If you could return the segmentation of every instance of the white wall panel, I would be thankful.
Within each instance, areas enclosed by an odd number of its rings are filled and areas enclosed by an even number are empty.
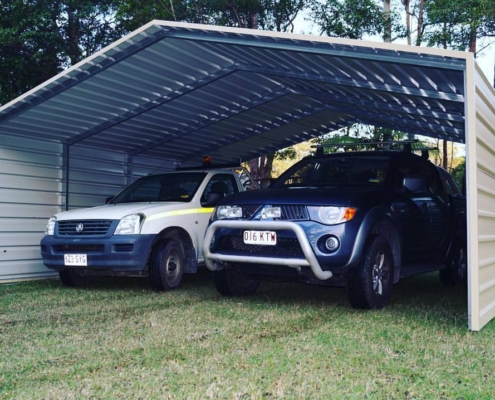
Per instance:
[[[124,187],[138,178],[153,173],[158,173],[173,170],[175,165],[173,160],[165,160],[148,157],[131,157],[123,153],[118,153],[101,150],[90,149],[80,146],[70,147],[69,196],[69,209],[102,205],[107,197],[115,195]]]
[[[470,280],[469,284],[470,294],[470,302],[469,307],[470,321],[469,325],[472,330],[479,330],[495,316],[495,92],[477,66],[472,73],[474,74],[475,108],[468,113],[468,127],[475,127],[474,131],[469,131],[471,151],[468,156],[468,162],[471,169],[471,183],[468,194],[472,201],[469,205],[471,212],[469,223],[471,228],[470,237]],[[476,217],[476,221],[471,220]]]
[[[107,197],[111,196],[118,192],[126,183],[126,165],[127,159],[125,154],[112,152],[101,150],[90,149],[80,146],[71,146],[69,150],[69,179],[70,183],[69,188],[69,209],[102,205]]]
[[[134,157],[132,162],[133,168],[133,178],[136,179],[137,177],[144,176],[149,174],[160,173],[173,170],[177,167],[176,166],[174,160],[166,159],[160,159],[158,160],[155,158],[139,156],[139,155]]]
[[[40,257],[39,244],[49,217],[65,209],[66,174],[63,145],[45,141],[40,141],[12,136],[2,133],[0,137],[0,282],[8,282],[43,277],[54,276],[53,272],[45,268]],[[122,153],[72,146],[69,150],[69,209],[96,206],[104,204],[105,198],[116,194],[130,181],[154,171],[173,168],[173,162],[141,157],[134,165],[129,157]]]
[[[62,153],[62,145],[51,142],[38,141],[16,136],[10,136],[3,132],[0,136],[0,282],[6,282],[54,275],[44,267],[40,258],[39,245],[48,217],[60,209],[59,205],[61,201]]]

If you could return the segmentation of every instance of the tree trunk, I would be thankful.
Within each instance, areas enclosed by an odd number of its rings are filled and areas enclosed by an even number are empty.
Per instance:
[[[406,22],[407,40],[407,44],[410,45],[412,44],[411,31],[411,23],[410,4],[410,0],[402,0],[403,5],[404,5],[406,16]]]
[[[391,17],[391,13],[390,0],[384,0],[383,5],[383,9],[385,17],[385,25],[384,38],[384,42],[386,42],[390,43],[392,40],[392,36]]]
[[[276,155],[273,153],[271,154],[265,155],[255,159],[249,160],[249,169],[250,173],[255,180],[260,180],[270,178],[272,170],[274,157]]]
[[[424,30],[423,23],[424,15],[423,17],[424,11],[424,6],[425,0],[420,0],[419,7],[418,17],[417,28],[417,33],[416,46],[420,46],[422,41],[423,32]]]
[[[473,53],[476,57],[476,48],[477,34],[475,26],[474,28],[473,26],[470,33],[469,44],[469,52]]]
[[[79,46],[79,19],[77,15],[77,10],[69,6],[67,11],[68,25],[67,35],[68,37],[68,50],[67,52],[71,61],[71,65],[74,65],[81,60],[81,56]]]
[[[447,140],[443,140],[443,152],[442,167],[447,170],[448,168],[448,144]]]

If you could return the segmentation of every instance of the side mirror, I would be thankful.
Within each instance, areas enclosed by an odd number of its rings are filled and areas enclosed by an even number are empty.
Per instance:
[[[214,192],[210,192],[207,197],[206,201],[205,201],[200,204],[204,207],[212,207],[216,206],[218,202],[224,198],[224,196],[222,193]]]
[[[274,180],[270,178],[265,178],[260,181],[260,188],[265,189],[266,189],[272,186]]]

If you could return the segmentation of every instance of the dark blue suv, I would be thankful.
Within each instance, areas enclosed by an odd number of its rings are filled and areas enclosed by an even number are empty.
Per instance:
[[[447,172],[431,163],[426,157],[405,151],[356,151],[307,157],[282,174],[269,188],[241,193],[228,197],[217,206],[206,234],[203,249],[207,266],[213,273],[214,284],[222,295],[239,296],[255,293],[261,280],[290,280],[319,285],[346,287],[350,304],[356,308],[381,308],[390,301],[392,286],[402,277],[438,270],[443,283],[453,285],[464,281],[466,276],[466,239],[465,200]]]

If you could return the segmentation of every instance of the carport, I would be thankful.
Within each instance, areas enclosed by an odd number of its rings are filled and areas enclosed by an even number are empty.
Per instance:
[[[0,108],[0,236],[3,240],[0,249],[0,283],[50,275],[40,261],[38,244],[47,219],[60,210],[97,205],[140,175],[200,163],[204,155],[210,155],[215,163],[230,163],[248,160],[357,122],[376,125],[466,144],[467,172],[469,254],[468,327],[478,331],[495,316],[495,93],[470,53],[379,43],[159,21],[153,21],[6,105]]]

